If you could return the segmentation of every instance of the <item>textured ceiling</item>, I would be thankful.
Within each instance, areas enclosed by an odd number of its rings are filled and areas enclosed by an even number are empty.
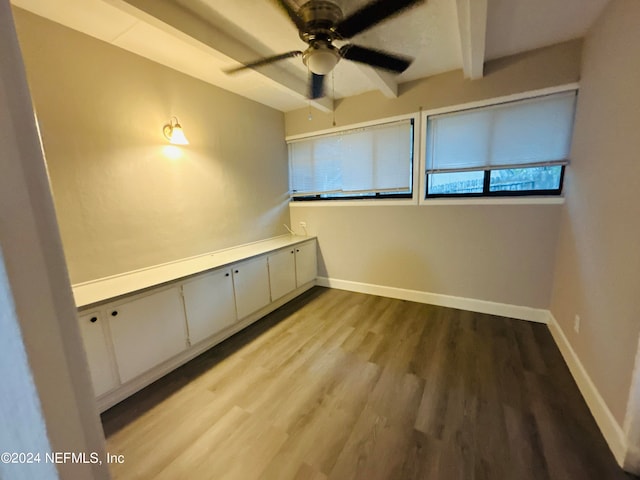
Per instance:
[[[288,59],[258,71],[247,71],[230,77],[221,70],[259,57],[306,48],[292,24],[272,0],[11,0],[15,5],[200,79],[286,112],[307,105],[307,71],[300,58]],[[415,57],[413,64],[402,75],[394,76],[341,59],[327,83],[328,97],[314,102],[314,106],[329,111],[332,107],[332,97],[339,98],[379,89],[389,97],[394,96],[399,83],[457,69],[470,78],[481,76],[483,61],[542,47],[583,36],[609,0],[431,0],[356,36],[349,42]],[[346,15],[367,2],[361,0],[336,0]]]

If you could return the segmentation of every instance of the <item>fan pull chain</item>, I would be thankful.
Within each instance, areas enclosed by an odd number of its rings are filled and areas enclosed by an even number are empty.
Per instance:
[[[312,99],[308,98],[308,121],[312,121],[313,117],[312,116],[311,104],[311,100]],[[308,71],[307,78],[311,78],[311,73],[309,65],[307,63],[307,69]]]
[[[335,128],[336,124],[335,115],[335,69],[331,71],[332,81],[332,99],[333,103],[332,114],[332,124]]]

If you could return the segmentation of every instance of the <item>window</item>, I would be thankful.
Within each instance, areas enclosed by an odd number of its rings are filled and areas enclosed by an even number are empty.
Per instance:
[[[495,196],[520,195],[557,195],[561,194],[565,167],[568,163],[576,98],[576,91],[572,91],[439,115],[427,116],[426,157],[426,197]]]
[[[305,200],[366,199],[377,198],[411,198],[413,179],[413,153],[414,123],[413,119],[397,121],[294,140],[289,142],[290,187],[292,199],[296,201]]]

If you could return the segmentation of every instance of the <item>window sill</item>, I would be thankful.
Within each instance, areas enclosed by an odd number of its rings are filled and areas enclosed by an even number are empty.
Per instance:
[[[530,196],[522,197],[479,197],[459,198],[440,198],[422,199],[420,202],[420,206],[458,205],[551,205],[564,204],[565,200],[564,196],[540,197]]]
[[[416,206],[418,203],[415,198],[411,199],[407,198],[408,199],[388,199],[338,200],[321,200],[299,201],[289,201],[289,207],[329,207],[362,206],[379,206]]]
[[[532,197],[493,197],[443,198],[421,199],[419,205],[422,206],[481,205],[558,205],[566,203],[564,196],[540,197],[530,196]],[[416,206],[418,205],[415,199],[391,199],[385,200],[381,199],[379,200],[326,200],[289,202],[289,206],[293,208],[336,207],[343,207],[347,206],[351,207],[362,206],[370,207],[397,206]]]

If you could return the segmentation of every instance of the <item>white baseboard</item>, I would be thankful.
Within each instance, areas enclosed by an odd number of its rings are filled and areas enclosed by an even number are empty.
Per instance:
[[[595,420],[618,464],[623,467],[628,448],[626,436],[623,429],[614,417],[580,360],[552,313],[548,312],[549,318],[548,324],[550,331],[573,377]]]
[[[459,309],[481,313],[489,314],[547,324],[549,318],[547,310],[462,297],[399,288],[323,277],[317,277],[317,285],[332,288],[393,298]]]
[[[630,445],[629,446],[626,455],[623,467],[625,471],[632,473],[636,475],[640,475],[640,448]]]

